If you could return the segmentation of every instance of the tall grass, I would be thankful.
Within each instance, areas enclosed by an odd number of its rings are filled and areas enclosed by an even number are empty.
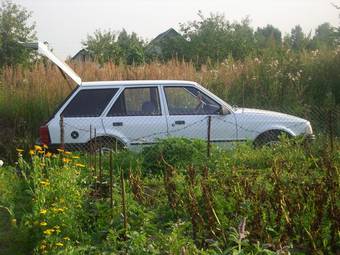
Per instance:
[[[203,85],[232,105],[278,109],[293,112],[298,115],[313,117],[316,108],[318,113],[317,118],[324,118],[323,111],[328,107],[340,104],[340,51],[320,51],[299,53],[285,52],[268,54],[259,59],[249,58],[241,62],[228,59],[221,63],[212,65],[208,63],[197,68],[196,64],[175,60],[164,63],[155,62],[138,66],[117,65],[110,63],[100,66],[95,63],[72,63],[71,65],[84,81],[111,80],[147,80],[160,79],[183,80],[193,80]],[[33,65],[29,70],[20,66],[3,68],[0,83],[0,153],[4,154],[6,137],[13,145],[18,138],[21,145],[23,139],[28,142],[32,142],[37,133],[39,125],[48,118],[55,108],[70,92],[73,85],[69,85],[55,66],[46,61],[44,63]]]

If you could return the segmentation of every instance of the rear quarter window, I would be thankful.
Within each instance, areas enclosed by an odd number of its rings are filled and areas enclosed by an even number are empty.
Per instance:
[[[111,88],[109,89],[88,89],[80,90],[67,106],[62,113],[63,117],[96,117],[100,116],[112,98],[117,92],[119,88]]]

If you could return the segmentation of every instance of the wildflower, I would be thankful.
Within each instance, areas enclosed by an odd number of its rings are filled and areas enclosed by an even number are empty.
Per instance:
[[[46,245],[42,244],[40,247],[41,250],[45,250],[46,249]]]
[[[41,209],[40,212],[40,214],[44,214],[43,215],[47,213],[47,210],[45,209]]]
[[[62,247],[63,245],[63,243],[59,242],[58,243],[57,241],[56,246]]]
[[[41,150],[38,150],[39,155],[40,154],[44,154],[45,152]]]
[[[86,166],[84,164],[76,163],[75,166],[83,168]]]
[[[35,150],[38,151],[42,151],[42,147],[38,145],[34,145]]]
[[[4,163],[1,159],[0,162],[0,167],[2,167]]]
[[[46,149],[48,149],[48,146],[45,144],[43,144],[43,148]]]
[[[43,231],[44,234],[49,236],[50,235],[54,232],[54,229],[47,229]]]
[[[50,156],[51,158],[52,154],[51,152],[47,152],[45,155],[45,157],[49,158]]]
[[[64,152],[64,150],[62,149],[57,149],[58,152]]]
[[[70,241],[70,238],[66,236],[67,237],[62,238],[66,241]]]
[[[24,150],[19,148],[18,148],[15,150],[19,153],[25,152],[24,151]]]
[[[62,208],[57,208],[57,212],[64,212],[64,209]]]
[[[46,222],[42,222],[41,221],[40,226],[47,226],[47,223]]]
[[[50,185],[49,181],[40,181],[40,184],[44,186],[46,186]]]
[[[64,151],[65,155],[71,155],[73,153],[69,151],[65,151],[65,153]]]
[[[29,154],[33,156],[35,154],[34,150],[31,149],[29,152]]]
[[[71,160],[72,159],[64,158],[61,160],[65,163],[69,163]]]
[[[12,224],[15,225],[16,225],[16,221],[17,222],[15,218],[11,220]]]
[[[73,159],[79,159],[81,157],[77,156],[72,156]]]

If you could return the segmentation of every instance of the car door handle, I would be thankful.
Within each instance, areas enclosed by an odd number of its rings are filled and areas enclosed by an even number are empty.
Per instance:
[[[123,122],[113,122],[113,126],[117,127],[118,126],[123,126]]]
[[[177,120],[179,121],[175,121],[175,125],[185,125],[185,121],[181,120]]]

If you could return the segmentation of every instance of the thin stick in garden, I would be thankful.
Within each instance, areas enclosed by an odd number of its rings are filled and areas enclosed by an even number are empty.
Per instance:
[[[93,165],[92,164],[92,143],[90,143],[90,148],[88,148],[89,150],[89,165],[91,169]],[[92,141],[92,125],[90,125],[90,141]]]
[[[125,186],[125,182],[122,168],[120,177],[121,181],[121,190],[122,204],[122,208],[124,220],[124,238],[126,241],[127,233],[127,219],[126,202],[126,197]]]
[[[112,160],[113,160],[112,154],[112,150],[110,151],[109,162],[110,160],[109,164],[110,180],[109,186],[110,198],[110,207],[112,210],[113,206],[113,193],[112,195],[113,189],[112,191],[113,183],[113,164]]]
[[[97,161],[96,157],[97,147],[97,142],[96,131],[96,127],[94,130],[94,143],[93,147],[94,151],[94,175],[97,176],[96,169],[97,171],[96,166],[97,168],[97,162],[95,161]]]
[[[208,122],[207,137],[207,155],[208,159],[210,157],[211,143],[211,116],[208,116]]]
[[[328,117],[328,126],[329,132],[330,148],[330,152],[333,153],[334,151],[334,128],[333,123],[334,125],[333,115],[333,111],[331,110],[329,110]]]
[[[99,160],[98,164],[99,174],[99,179],[98,177],[100,187],[101,189],[102,181],[102,154],[101,149],[100,147],[99,154]]]
[[[60,147],[63,151],[65,147],[64,144],[64,119],[63,115],[60,115],[60,119],[59,123],[60,127]]]

